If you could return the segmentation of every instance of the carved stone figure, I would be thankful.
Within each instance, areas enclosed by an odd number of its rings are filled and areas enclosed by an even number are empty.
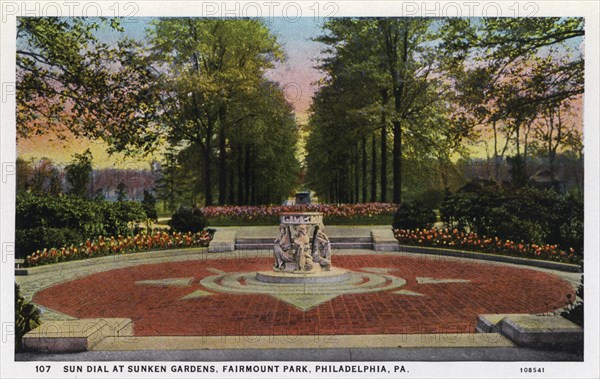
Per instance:
[[[325,234],[322,227],[319,227],[316,232],[313,243],[313,251],[312,253],[313,261],[319,264],[323,270],[329,270],[331,267],[331,253],[330,242],[328,238]]]
[[[276,240],[274,244],[274,251],[275,263],[273,267],[274,271],[293,271],[297,267],[295,263],[295,250],[292,245],[290,237],[290,233],[287,226],[281,225],[279,229],[279,236]]]
[[[296,227],[296,235],[294,240],[294,244],[298,261],[298,271],[310,271],[313,269],[309,235],[308,233],[309,229],[309,225],[301,224]]]
[[[308,212],[304,213],[287,213],[281,215],[281,224],[279,230],[279,235],[274,244],[274,256],[275,260],[273,270],[278,271],[300,273],[305,273],[314,272],[316,268],[327,272],[331,267],[331,251],[330,242],[324,231],[322,214],[314,212]]]

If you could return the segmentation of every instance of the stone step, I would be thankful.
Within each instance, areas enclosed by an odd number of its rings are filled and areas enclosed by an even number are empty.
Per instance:
[[[88,351],[101,341],[110,338],[114,343],[118,339],[126,339],[130,340],[133,335],[133,323],[131,319],[123,318],[98,318],[94,319],[84,319],[53,321],[48,321],[44,322],[39,326],[26,334],[23,338],[23,346],[26,351],[59,353]]]
[[[373,249],[373,244],[370,242],[331,242],[331,249]],[[273,246],[273,243],[257,243],[235,243],[235,250],[272,250]]]
[[[400,247],[398,242],[395,238],[392,229],[376,229],[371,231],[371,237],[373,241],[373,249],[376,251],[399,251]]]
[[[202,351],[211,350],[227,356],[222,351],[229,352],[242,349],[255,350],[271,349],[279,351],[287,349],[296,349],[296,355],[303,349],[334,349],[340,352],[344,349],[387,348],[397,349],[422,348],[510,348],[515,346],[511,341],[499,334],[480,334],[466,333],[464,334],[404,334],[366,335],[336,335],[332,334],[322,338],[315,338],[315,335],[272,335],[267,338],[263,335],[255,336],[250,335],[225,337],[219,336],[140,336],[131,341],[117,341],[105,340],[95,346],[92,350],[99,351],[128,351],[135,350],[139,351],[160,350],[195,350]],[[462,354],[467,354],[469,350],[464,350]]]
[[[372,243],[372,237],[329,237],[330,243]],[[247,238],[236,238],[236,244],[247,244],[268,243],[273,244],[276,238],[267,238],[261,237],[255,238],[251,238],[245,237]]]
[[[235,250],[272,250],[273,248],[273,242],[267,243],[262,243],[258,242],[260,243],[236,243],[235,246]]]
[[[373,249],[373,244],[370,242],[339,242],[335,243],[331,243],[331,249]]]
[[[512,341],[517,345],[526,347],[541,348],[571,348],[581,346],[583,342],[583,329],[570,321],[558,315],[505,314],[478,315],[477,331],[485,333],[500,333]]]
[[[329,237],[330,242],[333,243],[372,243],[372,239],[370,236],[366,237],[351,237],[345,236],[343,237]]]
[[[336,237],[329,237],[332,249],[373,249],[373,240],[371,236],[354,237],[352,236],[340,236]],[[271,250],[275,239],[262,237],[252,238],[247,237],[243,238],[235,238],[235,250]]]
[[[236,238],[235,243],[238,244],[269,244],[273,245],[275,238]]]
[[[237,231],[217,231],[214,237],[209,246],[209,252],[213,253],[222,252],[230,252],[234,250],[235,246],[235,242],[237,235]]]

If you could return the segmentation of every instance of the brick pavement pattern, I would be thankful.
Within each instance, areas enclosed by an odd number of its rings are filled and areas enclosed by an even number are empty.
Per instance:
[[[429,257],[386,256],[370,254],[366,255],[337,255],[335,266],[359,272],[364,268],[392,269],[389,274],[407,280],[401,291],[394,290],[360,294],[344,294],[304,312],[267,294],[233,294],[208,291],[212,294],[181,299],[197,291],[207,291],[199,282],[203,278],[215,275],[215,271],[232,272],[246,272],[270,269],[273,259],[260,257],[252,258],[204,260],[141,265],[103,272],[55,285],[36,293],[33,299],[35,303],[78,318],[94,318],[99,317],[132,318],[137,336],[191,335],[299,335],[454,333],[474,333],[477,314],[506,313],[542,313],[561,308],[566,304],[568,294],[574,297],[575,288],[565,280],[554,275],[534,270],[472,262],[450,262]],[[135,282],[174,279],[193,278],[189,283],[184,280],[175,281],[176,285],[142,285]],[[469,282],[418,283],[417,278],[461,279]],[[425,295],[415,297],[412,292]]]

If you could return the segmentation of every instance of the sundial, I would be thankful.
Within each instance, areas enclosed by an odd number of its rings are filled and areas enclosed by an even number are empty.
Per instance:
[[[274,241],[274,263],[271,269],[255,272],[226,272],[212,268],[208,268],[214,275],[202,278],[199,283],[204,289],[194,291],[184,296],[179,300],[186,300],[210,296],[215,293],[240,294],[250,295],[255,294],[264,294],[294,306],[299,310],[306,311],[342,295],[370,293],[385,291],[404,296],[425,296],[421,293],[402,289],[407,280],[394,275],[396,269],[387,267],[365,267],[355,271],[337,267],[333,264],[330,244],[323,223],[323,214],[316,212],[304,212],[302,213],[284,213],[280,215],[279,237]],[[174,286],[191,286],[193,278],[172,278],[170,279],[141,281],[136,284]],[[417,278],[417,284],[431,284],[469,281],[461,279]]]

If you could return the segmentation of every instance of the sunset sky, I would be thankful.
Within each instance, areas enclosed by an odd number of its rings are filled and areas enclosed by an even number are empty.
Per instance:
[[[314,83],[323,77],[322,73],[313,67],[318,63],[314,59],[320,56],[320,50],[324,46],[310,39],[321,34],[321,22],[311,17],[304,17],[292,23],[290,19],[276,18],[264,21],[284,49],[287,59],[276,67],[267,73],[268,78],[278,82],[284,89],[288,100],[294,107],[297,119],[301,125],[307,122],[307,111],[310,106],[315,89]],[[46,157],[59,164],[63,164],[70,161],[73,153],[80,153],[89,147],[92,151],[94,158],[94,167],[148,168],[148,164],[154,157],[149,157],[142,159],[127,159],[118,154],[110,156],[106,153],[106,145],[99,141],[70,138],[64,141],[59,140],[54,136],[49,134],[42,136],[34,136],[26,140],[17,140],[18,155],[26,159]],[[142,41],[145,37],[145,31],[150,25],[151,18],[132,18],[124,20],[125,35]],[[105,28],[99,32],[100,38],[108,42],[115,42],[121,34]]]
[[[289,19],[280,18],[264,19],[265,23],[276,37],[286,54],[286,60],[267,72],[268,78],[280,83],[289,102],[293,105],[297,120],[300,125],[306,124],[313,95],[317,87],[316,82],[323,77],[323,73],[316,69],[317,61],[322,56],[321,51],[324,46],[312,39],[322,34],[322,21],[311,17],[303,17],[293,22]],[[26,140],[22,139],[17,141],[17,150],[20,158],[36,160],[46,156],[59,165],[63,165],[71,160],[74,153],[82,153],[86,148],[90,148],[93,154],[95,168],[114,167],[143,169],[149,167],[149,163],[154,159],[161,160],[160,155],[138,158],[126,158],[120,154],[109,155],[106,151],[106,145],[101,141],[92,141],[84,139],[67,138],[66,140],[58,140],[52,133],[41,136],[32,136]],[[134,18],[123,19],[124,34],[129,37],[143,41],[153,18]],[[114,43],[124,35],[107,27],[98,32],[99,38],[107,42]],[[569,41],[568,48],[570,52],[563,52],[564,56],[569,53],[583,54],[584,49],[582,37]],[[581,108],[582,97],[574,101],[577,111],[569,118],[581,127],[583,115]],[[483,158],[490,153],[480,144],[471,146],[472,156]]]

